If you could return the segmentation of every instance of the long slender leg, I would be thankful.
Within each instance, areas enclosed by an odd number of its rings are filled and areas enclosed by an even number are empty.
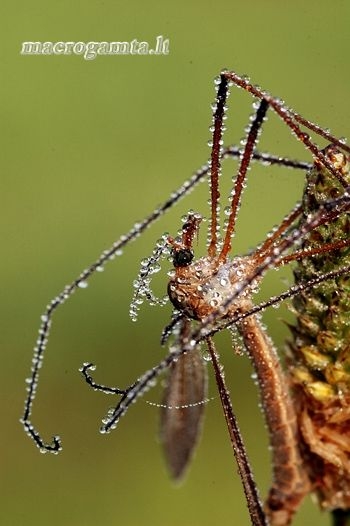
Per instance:
[[[345,189],[348,185],[340,171],[336,169],[319,147],[312,141],[307,133],[303,132],[297,122],[300,121],[303,125],[316,132],[323,137],[327,136],[331,142],[350,153],[350,148],[342,142],[337,139],[309,121],[302,118],[279,101],[279,99],[273,97],[252,84],[246,78],[242,78],[234,72],[224,72],[223,74],[236,85],[251,93],[254,96],[261,100],[266,100],[273,109],[297,137],[314,156],[317,159],[340,181]]]
[[[214,257],[216,254],[218,239],[218,222],[219,200],[220,196],[219,187],[219,179],[221,168],[220,162],[222,149],[223,120],[228,89],[228,81],[223,75],[220,78],[216,100],[216,109],[213,117],[214,123],[211,157],[210,181],[211,201],[211,213],[210,236],[210,242],[208,252],[210,257]]]
[[[27,396],[25,402],[24,413],[21,420],[27,433],[41,450],[56,453],[61,449],[61,442],[58,436],[54,437],[51,444],[44,441],[40,434],[34,427],[31,421],[32,410],[39,378],[39,374],[42,364],[54,315],[57,309],[78,289],[85,286],[90,277],[96,272],[102,269],[105,264],[119,254],[121,250],[140,235],[182,198],[190,192],[210,171],[209,164],[199,169],[191,178],[171,194],[171,196],[162,206],[155,210],[123,236],[113,243],[111,247],[103,252],[95,262],[88,267],[70,284],[65,287],[47,306],[41,318],[39,334],[33,353],[31,374],[27,381]],[[255,152],[252,158],[258,161],[262,161],[266,164],[275,164],[304,170],[305,162],[277,157],[272,155]],[[223,150],[222,158],[238,158],[243,151],[238,147],[230,146]]]
[[[230,438],[244,490],[249,511],[253,526],[267,526],[267,521],[261,505],[260,499],[257,488],[248,459],[244,444],[233,409],[228,389],[227,389],[222,368],[218,360],[213,340],[207,337],[206,341],[213,365],[217,384]]]
[[[182,347],[174,347],[168,355],[157,365],[143,374],[136,382],[124,389],[117,387],[109,387],[97,384],[87,372],[95,368],[93,364],[88,363],[83,365],[81,371],[88,384],[92,386],[95,390],[99,390],[108,394],[121,394],[122,398],[118,403],[115,408],[103,421],[101,432],[105,433],[110,431],[115,428],[120,418],[125,415],[131,404],[136,401],[171,364],[175,360],[184,353],[191,352],[197,344],[220,331],[233,325],[240,323],[247,318],[298,294],[303,291],[312,288],[325,281],[350,273],[350,267],[346,267],[332,271],[301,284],[293,286],[285,292],[277,296],[273,296],[268,300],[252,307],[243,313],[238,313],[224,323],[214,327],[211,323],[206,322],[198,329],[191,334],[191,339]]]
[[[268,108],[268,102],[263,99],[260,103],[248,134],[243,154],[241,160],[235,184],[231,207],[231,211],[229,217],[222,250],[219,256],[219,261],[225,262],[228,254],[231,248],[231,239],[234,232],[237,215],[244,182],[252,157],[254,149],[257,143],[258,136]]]
[[[220,330],[249,316],[255,312],[262,311],[260,306],[256,311],[253,306],[247,314],[238,314],[228,322],[217,325],[217,322],[233,303],[239,295],[257,279],[263,275],[272,266],[283,257],[284,253],[298,242],[316,227],[350,209],[350,196],[344,195],[320,207],[319,211],[306,220],[300,229],[296,229],[283,239],[277,251],[265,257],[264,261],[245,279],[238,284],[235,291],[219,309],[215,310],[203,320],[200,327],[193,331],[187,344],[182,347],[177,347],[155,367],[144,374],[131,387],[127,389],[128,397],[118,404],[103,427],[103,432],[108,432],[115,426],[120,417],[124,415],[130,404],[135,401],[162,372],[167,369],[172,362],[184,352],[190,352],[202,340]],[[264,309],[292,295],[288,291],[285,296],[281,295],[273,302],[266,302]],[[325,279],[330,279],[342,273],[342,269],[325,276]],[[323,277],[321,276],[312,280],[311,287],[323,281]],[[343,269],[345,273],[349,269]]]
[[[103,269],[105,264],[119,255],[125,246],[135,239],[148,228],[160,217],[173,206],[185,195],[190,192],[195,185],[207,175],[209,169],[207,165],[197,172],[171,195],[169,199],[165,201],[163,205],[154,211],[139,223],[135,224],[128,233],[122,236],[108,249],[103,252],[96,261],[88,267],[70,284],[65,287],[47,306],[41,318],[41,324],[39,330],[39,336],[33,351],[31,374],[27,381],[27,396],[25,402],[24,413],[21,421],[27,434],[32,438],[41,451],[46,451],[56,453],[62,448],[59,436],[54,436],[51,443],[46,443],[34,426],[31,421],[31,415],[43,359],[49,336],[50,329],[55,312],[77,289],[86,287],[88,279],[96,272]]]
[[[279,227],[270,235],[266,239],[262,245],[258,248],[256,252],[256,256],[262,259],[266,256],[266,254],[273,246],[276,241],[279,241],[280,237],[287,231],[297,218],[301,215],[302,211],[302,206],[303,205],[299,204],[283,219]]]
[[[282,257],[279,261],[276,262],[276,266],[284,265],[292,261],[295,261],[303,259],[307,257],[328,253],[335,250],[339,250],[346,247],[350,246],[350,239],[344,239],[331,243],[327,243],[316,248],[310,249],[301,250],[287,256]]]

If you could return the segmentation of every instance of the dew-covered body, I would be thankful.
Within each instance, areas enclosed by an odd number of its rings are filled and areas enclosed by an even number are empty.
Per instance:
[[[309,491],[309,481],[302,464],[299,446],[299,437],[296,414],[276,349],[261,323],[259,315],[251,314],[236,324],[257,377],[262,405],[269,434],[272,454],[273,482],[265,506],[265,510],[273,526],[283,526],[288,524],[303,498]],[[253,296],[259,289],[261,276],[252,277],[259,266],[261,254],[259,249],[249,255],[230,258],[209,255],[193,261],[191,245],[199,224],[198,216],[190,214],[182,230],[182,237],[175,240],[171,239],[174,266],[168,286],[169,296],[174,306],[181,314],[183,321],[182,330],[187,327],[186,336],[190,335],[189,324],[198,322],[199,326],[212,317],[212,329],[216,331],[220,330],[237,317],[250,313],[253,307]],[[172,407],[175,394],[178,403],[187,404],[183,394],[190,390],[185,386],[192,383],[194,387],[202,384],[202,380],[198,375],[202,370],[201,366],[194,375],[192,369],[186,362],[194,351],[197,360],[198,348],[190,353],[186,353],[176,362],[171,370],[165,397],[165,406]],[[173,473],[173,463],[176,467],[183,457],[178,451],[186,451],[189,458],[191,451],[187,432],[179,433],[184,421],[184,416],[176,414],[172,417],[165,411],[168,416],[168,422],[162,421],[162,438],[165,434],[169,439],[163,443],[167,460]],[[189,421],[188,425],[192,435],[192,448],[196,444],[198,436],[194,431],[194,421]],[[182,384],[182,396],[179,396],[178,384]],[[175,432],[171,433],[168,428],[173,428],[176,420]],[[195,421],[200,425],[198,414]],[[170,447],[169,438],[173,434]],[[250,283],[242,288],[244,282]]]
[[[168,292],[171,300],[175,307],[191,318],[199,320],[203,319],[218,309],[223,308],[221,318],[228,319],[238,312],[247,311],[251,306],[251,295],[257,288],[257,283],[252,283],[240,296],[239,301],[232,303],[225,310],[225,304],[235,292],[241,281],[248,277],[256,266],[255,258],[250,256],[238,257],[220,264],[217,259],[207,256],[197,260],[189,265],[175,268],[173,276],[168,285]],[[220,322],[218,318],[218,327]]]
[[[350,148],[327,131],[307,120],[276,98],[254,85],[246,78],[225,70],[215,81],[217,92],[214,107],[210,161],[180,187],[161,205],[119,239],[48,304],[43,315],[35,348],[22,421],[25,430],[42,452],[58,453],[62,447],[57,435],[48,444],[32,424],[31,415],[44,354],[54,313],[78,288],[85,288],[91,275],[100,270],[186,194],[207,175],[210,183],[210,216],[207,254],[195,260],[192,248],[201,218],[191,211],[177,239],[164,234],[150,257],[142,261],[130,309],[131,320],[136,321],[140,306],[145,299],[152,305],[165,305],[167,297],[156,298],[150,287],[152,275],[160,269],[159,260],[172,254],[174,267],[168,285],[168,295],[175,309],[172,319],[162,333],[161,344],[169,343],[169,351],[163,359],[126,388],[110,387],[96,383],[90,375],[93,365],[86,362],[80,370],[90,386],[104,393],[118,395],[118,401],[102,421],[101,432],[106,433],[115,428],[130,406],[165,372],[167,380],[161,411],[161,440],[170,472],[174,479],[179,479],[187,468],[201,429],[206,391],[206,369],[201,353],[204,346],[209,353],[234,454],[236,458],[252,526],[289,526],[304,496],[312,490],[318,492],[322,507],[329,509],[349,507],[350,467],[349,421],[350,417],[348,316],[349,312],[347,280],[350,270],[348,211],[350,207],[350,197],[346,190],[350,176],[343,151],[350,153]],[[250,165],[254,159],[265,163],[304,169],[306,163],[260,153],[255,149],[268,108],[274,112],[313,156],[316,165],[310,172],[303,203],[296,205],[258,247],[248,255],[236,256],[231,249],[241,198]],[[255,370],[270,440],[273,480],[263,509],[236,420],[213,338],[215,333],[227,328],[239,331]],[[276,351],[259,317],[262,310],[298,293],[294,306],[298,319],[290,349],[287,374],[282,368]],[[257,100],[241,147],[222,148],[226,103],[231,83],[247,91]],[[289,262],[300,261],[295,277],[298,285],[258,306],[253,304],[253,295],[267,271]],[[227,219],[221,229],[219,181],[222,161],[229,155],[239,160],[230,196]],[[333,145],[324,152],[303,128],[329,141]],[[315,293],[312,288],[322,283]]]

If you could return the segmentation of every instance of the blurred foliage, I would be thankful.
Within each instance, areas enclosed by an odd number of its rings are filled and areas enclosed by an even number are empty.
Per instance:
[[[242,2],[124,2],[101,1],[48,3],[41,0],[14,3],[4,0],[1,7],[1,208],[2,266],[1,337],[2,359],[1,507],[0,522],[8,526],[55,525],[192,526],[250,524],[213,381],[202,440],[187,479],[175,489],[167,476],[157,440],[158,410],[140,400],[120,423],[118,430],[106,437],[98,434],[99,421],[114,400],[89,390],[76,372],[83,361],[90,360],[98,365],[95,377],[106,383],[126,385],[164,356],[158,338],[169,317],[170,309],[143,308],[137,325],[128,320],[128,307],[140,259],[150,254],[155,241],[163,231],[177,232],[181,215],[191,208],[207,213],[208,187],[204,184],[94,279],[56,314],[32,419],[48,440],[55,432],[62,436],[64,451],[56,457],[40,455],[18,424],[24,397],[24,379],[28,374],[39,318],[47,302],[103,250],[164,199],[209,157],[210,104],[214,98],[213,79],[223,67],[250,74],[253,80],[283,98],[300,113],[342,136],[348,134],[348,64],[350,4],[346,1]],[[257,244],[301,196],[303,173],[255,166],[249,177],[233,249],[236,254]],[[266,434],[247,358],[232,356],[229,337],[224,335],[218,341],[234,403],[262,494],[266,493],[270,478],[269,456]],[[20,56],[22,41],[95,41],[152,40],[161,34],[170,39],[170,55],[157,57],[131,56],[99,57],[89,62],[78,56]],[[272,114],[261,139],[261,149],[310,161],[310,156]],[[226,143],[240,141],[252,105],[248,95],[234,90],[231,97]],[[289,315],[285,307],[265,315],[270,333],[282,351],[287,332],[282,320]],[[308,500],[295,521],[296,525],[329,523]],[[285,288],[281,273],[273,273],[264,286],[265,296]],[[222,194],[229,191],[234,164],[227,162]],[[159,387],[147,394],[149,400],[159,400]],[[288,271],[283,279],[292,280]],[[162,276],[166,282],[166,264]]]

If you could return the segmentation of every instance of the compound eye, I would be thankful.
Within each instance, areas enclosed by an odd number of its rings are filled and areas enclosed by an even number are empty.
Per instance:
[[[174,267],[185,267],[189,265],[192,261],[194,256],[193,252],[189,249],[179,249],[173,251],[173,263]]]

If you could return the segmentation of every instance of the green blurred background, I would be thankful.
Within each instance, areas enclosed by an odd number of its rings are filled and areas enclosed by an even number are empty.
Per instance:
[[[1,208],[2,266],[1,337],[1,490],[0,523],[9,526],[42,525],[170,526],[249,525],[249,520],[212,377],[210,395],[216,398],[207,405],[203,437],[185,481],[176,488],[168,478],[157,439],[158,410],[140,399],[114,433],[103,437],[98,431],[100,420],[114,399],[88,390],[77,370],[86,359],[97,364],[96,379],[124,387],[167,352],[159,346],[160,331],[169,319],[170,308],[143,307],[137,325],[128,319],[129,301],[141,258],[150,254],[156,240],[163,231],[177,232],[181,217],[190,207],[207,214],[207,185],[202,185],[107,268],[57,312],[32,419],[48,441],[55,432],[62,436],[64,450],[59,456],[41,455],[22,430],[19,421],[39,318],[47,302],[112,242],[157,205],[209,157],[210,104],[214,98],[213,79],[223,66],[248,75],[257,83],[283,98],[301,113],[341,136],[348,134],[349,98],[349,26],[350,4],[346,0],[333,2],[296,0],[292,2],[262,1],[143,2],[93,1],[81,2],[1,1]],[[253,166],[244,198],[233,251],[243,252],[254,246],[298,199],[303,185],[303,173]],[[270,479],[269,454],[264,426],[247,357],[233,356],[228,334],[217,339],[235,406],[262,495],[266,494]],[[20,56],[22,41],[128,41],[135,38],[152,42],[158,34],[171,39],[169,56],[101,56],[89,62],[78,56]],[[261,140],[261,149],[307,160],[311,158],[272,114]],[[251,98],[240,91],[232,90],[226,143],[238,142],[251,110]],[[290,316],[285,307],[265,314],[268,330],[282,351],[287,332],[283,320]],[[327,525],[329,520],[307,499],[294,525]],[[287,272],[266,277],[264,296],[283,290],[292,276]],[[234,163],[226,163],[224,190],[229,190]],[[160,387],[146,394],[147,400],[159,401]],[[165,289],[167,264],[156,287]]]

